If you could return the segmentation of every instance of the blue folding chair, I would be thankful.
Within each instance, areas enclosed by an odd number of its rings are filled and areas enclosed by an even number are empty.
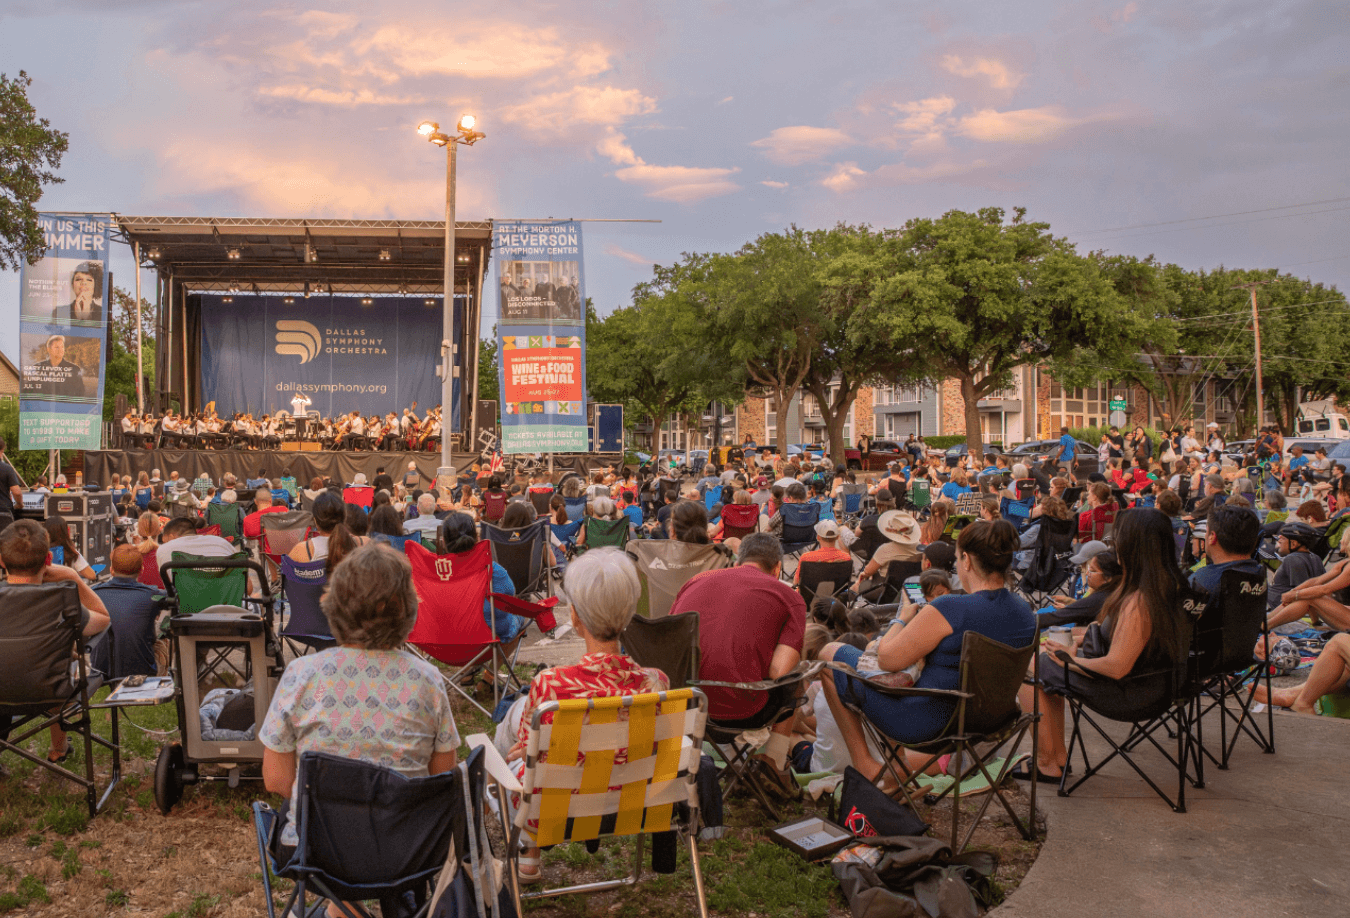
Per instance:
[[[576,522],[584,519],[587,505],[587,498],[583,495],[575,498],[564,498],[565,504],[565,512],[570,522]]]
[[[566,524],[549,523],[554,537],[563,545],[562,550],[554,547],[555,557],[561,562],[566,556],[558,557],[559,551],[575,550],[575,541],[578,533],[585,523],[585,519],[571,521]]]
[[[796,558],[803,552],[816,544],[815,526],[821,519],[821,504],[809,502],[798,504],[783,504],[778,512],[782,515],[782,529],[780,538],[785,556]]]
[[[284,555],[280,565],[283,581],[283,598],[289,605],[289,614],[281,635],[296,650],[296,643],[314,650],[322,650],[337,644],[319,601],[327,585],[326,559],[298,562]],[[297,649],[296,655],[302,655]]]
[[[149,504],[153,498],[153,490],[150,488],[142,488],[135,491],[135,502],[139,510],[143,512],[149,509]]]
[[[390,545],[400,554],[405,554],[405,545],[410,542],[420,544],[423,535],[420,531],[416,533],[394,536],[383,533],[376,533],[372,534],[372,538],[377,541],[381,541]]]
[[[1000,498],[1000,514],[1004,520],[1011,522],[1020,532],[1028,526],[1035,501],[1034,496],[1021,500],[1016,500],[1006,497]]]
[[[644,524],[644,516],[641,507],[636,504],[631,504],[623,509],[623,513],[630,523],[636,532],[640,532]]]
[[[282,488],[270,489],[274,503],[285,507],[289,509],[291,506],[291,495],[286,489]]]
[[[704,501],[705,507],[710,515],[714,507],[722,502],[723,485],[715,485],[707,488],[704,494]]]

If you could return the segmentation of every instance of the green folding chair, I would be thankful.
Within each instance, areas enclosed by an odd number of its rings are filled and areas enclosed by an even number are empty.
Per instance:
[[[260,565],[250,559],[248,553],[240,551],[226,558],[198,556],[182,552],[173,552],[171,562],[162,566],[160,571],[170,605],[175,615],[195,614],[217,605],[242,607],[247,593],[249,570],[257,573],[265,591],[264,604],[270,605],[271,598],[267,589],[267,579]]]
[[[214,525],[220,527],[221,535],[234,545],[238,546],[242,539],[242,512],[236,503],[208,503],[206,509],[206,523],[208,527]]]
[[[585,543],[581,550],[603,547],[616,547],[621,549],[625,547],[629,536],[630,522],[626,516],[616,520],[605,520],[592,517],[587,517],[585,521]]]
[[[922,509],[931,505],[931,483],[928,479],[911,478],[909,485],[909,500],[914,509]]]

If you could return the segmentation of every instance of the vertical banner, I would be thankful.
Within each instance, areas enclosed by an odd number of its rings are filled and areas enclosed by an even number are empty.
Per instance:
[[[584,452],[588,449],[586,415],[584,290],[582,268],[581,228],[577,221],[509,222],[494,222],[495,261],[500,295],[498,346],[501,405],[502,450],[507,453]]]
[[[45,256],[35,264],[22,266],[20,278],[20,449],[100,449],[106,339],[110,298],[106,285],[110,215],[39,214],[39,223],[48,247]]]

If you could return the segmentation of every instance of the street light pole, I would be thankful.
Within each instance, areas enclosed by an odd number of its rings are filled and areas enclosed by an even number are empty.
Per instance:
[[[456,164],[457,142],[446,143],[447,162],[445,213],[445,255],[444,274],[441,406],[442,437],[440,466],[437,471],[437,485],[442,494],[448,493],[453,487],[457,476],[452,464],[452,445],[449,424],[453,416],[453,360],[455,345],[453,326],[455,260]]]
[[[445,257],[443,277],[443,336],[441,344],[442,365],[441,390],[441,459],[436,478],[437,488],[446,494],[455,485],[456,472],[452,464],[451,437],[447,425],[453,417],[453,395],[455,343],[454,336],[455,219],[456,189],[456,148],[458,144],[472,145],[486,136],[475,129],[476,119],[471,115],[462,115],[453,134],[442,133],[437,122],[423,121],[417,128],[417,132],[433,144],[447,148],[446,196],[445,205]]]

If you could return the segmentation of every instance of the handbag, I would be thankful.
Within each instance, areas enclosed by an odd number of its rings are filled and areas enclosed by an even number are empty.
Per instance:
[[[1164,448],[1161,454],[1161,461],[1165,463],[1170,463],[1175,461],[1177,457],[1171,441],[1167,440]]]
[[[1088,625],[1080,646],[1078,656],[1084,659],[1092,659],[1104,657],[1110,648],[1107,636],[1103,634],[1100,623],[1095,621]]]
[[[930,827],[906,804],[901,804],[881,790],[851,766],[846,766],[844,773],[839,803],[840,825],[856,836],[862,838],[923,835]]]

